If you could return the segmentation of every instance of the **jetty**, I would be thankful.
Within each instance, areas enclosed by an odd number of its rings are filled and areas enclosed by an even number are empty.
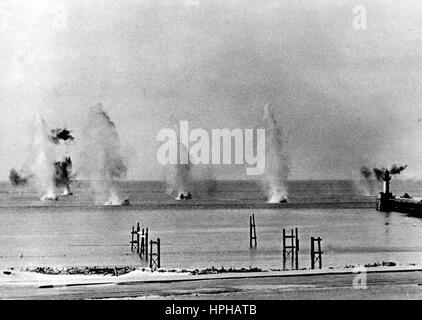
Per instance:
[[[385,170],[383,177],[383,192],[381,192],[377,198],[376,204],[376,208],[378,211],[389,212],[396,212],[409,213],[418,216],[422,216],[422,198],[418,198],[410,197],[407,193],[402,196],[398,197],[393,195],[390,189],[391,174],[390,174],[389,170]]]

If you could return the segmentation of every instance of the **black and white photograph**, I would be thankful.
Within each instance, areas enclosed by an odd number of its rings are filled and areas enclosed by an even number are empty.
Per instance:
[[[237,316],[253,320],[264,308],[258,301],[313,300],[422,300],[422,1],[411,0],[0,0],[0,300],[126,300],[141,302],[160,300],[155,319]]]

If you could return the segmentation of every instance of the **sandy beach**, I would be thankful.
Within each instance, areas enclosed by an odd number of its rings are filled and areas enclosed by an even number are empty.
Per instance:
[[[120,276],[109,275],[56,275],[10,270],[2,270],[0,277],[0,299],[208,299],[347,299],[422,299],[422,266],[396,266],[394,267],[378,267],[366,268],[366,288],[354,286],[354,280],[359,274],[351,268],[287,271],[231,272],[216,274],[202,274],[196,275],[186,271],[169,272],[165,270],[161,270],[154,272],[147,270],[136,270]]]

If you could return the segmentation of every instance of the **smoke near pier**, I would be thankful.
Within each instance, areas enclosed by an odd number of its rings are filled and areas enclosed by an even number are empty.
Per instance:
[[[366,166],[362,166],[360,170],[361,174],[364,179],[368,191],[368,195],[374,195],[376,192],[376,185],[377,181],[381,183],[384,179],[386,171],[388,170],[390,175],[394,176],[399,174],[404,171],[407,167],[407,165],[401,166],[394,164],[388,169],[384,167],[370,169],[370,168]]]

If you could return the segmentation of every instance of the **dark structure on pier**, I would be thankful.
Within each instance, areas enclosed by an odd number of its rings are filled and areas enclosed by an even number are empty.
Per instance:
[[[393,211],[398,212],[408,213],[419,216],[422,216],[422,200],[410,197],[407,193],[403,196],[397,197],[393,195],[390,189],[391,174],[389,170],[385,170],[382,176],[383,184],[384,184],[383,191],[379,195],[377,199],[376,205],[376,209],[380,211],[387,212]]]

